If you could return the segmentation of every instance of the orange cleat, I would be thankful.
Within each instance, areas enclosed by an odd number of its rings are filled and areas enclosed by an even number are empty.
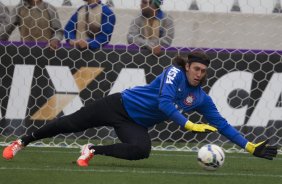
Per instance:
[[[93,149],[88,149],[92,146],[94,145],[92,144],[87,144],[83,146],[82,145],[81,151],[81,155],[77,160],[77,165],[81,167],[88,167],[89,163],[89,161],[93,158],[95,150]]]
[[[25,147],[22,144],[21,140],[17,140],[15,141],[8,146],[4,148],[6,149],[3,150],[3,158],[7,159],[8,160],[13,159],[14,157],[17,153],[19,151]]]

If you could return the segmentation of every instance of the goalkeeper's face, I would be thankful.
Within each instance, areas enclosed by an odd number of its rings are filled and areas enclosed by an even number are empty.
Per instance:
[[[187,78],[190,85],[194,86],[198,86],[200,84],[204,81],[207,74],[207,66],[201,63],[195,62],[191,62],[193,63],[188,63],[185,65],[186,73]]]

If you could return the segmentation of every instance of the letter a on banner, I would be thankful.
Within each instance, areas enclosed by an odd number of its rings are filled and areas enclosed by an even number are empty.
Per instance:
[[[227,101],[228,96],[233,90],[238,89],[242,89],[248,92],[249,93],[250,92],[253,75],[252,73],[241,71],[235,71],[237,72],[232,72],[225,75],[215,82],[210,91],[209,94],[212,98],[220,113],[227,119],[229,123],[235,126],[243,125],[244,123],[247,109],[247,105],[239,109],[236,109],[230,106]]]
[[[282,92],[282,74],[280,73],[274,73],[259,101],[250,118],[247,125],[254,126],[261,126],[266,127],[268,122],[271,120],[282,120],[282,107],[277,105],[277,101],[278,102]]]

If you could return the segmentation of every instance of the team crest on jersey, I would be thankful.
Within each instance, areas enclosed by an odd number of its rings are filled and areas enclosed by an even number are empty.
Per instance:
[[[195,96],[193,94],[189,94],[184,100],[184,104],[189,105],[187,106],[191,106],[193,103],[195,99]]]

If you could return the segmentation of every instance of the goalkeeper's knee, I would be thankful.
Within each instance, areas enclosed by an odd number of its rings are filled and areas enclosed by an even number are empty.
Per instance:
[[[132,145],[130,151],[129,149],[129,153],[128,160],[136,160],[145,159],[149,157],[151,149],[150,148],[142,147],[138,145]]]

